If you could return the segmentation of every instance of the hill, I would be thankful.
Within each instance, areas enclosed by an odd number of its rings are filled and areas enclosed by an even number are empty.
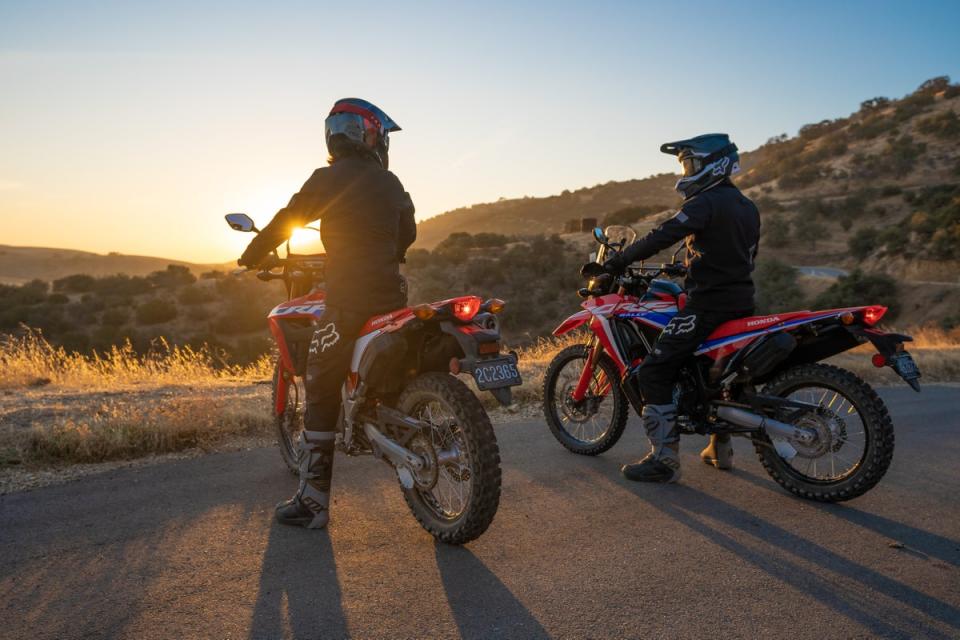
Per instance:
[[[85,274],[93,276],[103,276],[121,273],[132,276],[144,276],[152,272],[164,269],[170,264],[185,266],[198,274],[207,271],[228,268],[221,264],[197,264],[155,257],[137,256],[112,253],[105,255],[82,251],[64,249],[0,245],[0,283],[11,284],[21,284],[34,279],[40,279],[50,281],[74,274]]]
[[[677,177],[672,174],[661,174],[647,178],[618,182],[614,181],[573,191],[565,191],[558,195],[541,198],[504,199],[494,203],[485,203],[457,209],[428,219],[418,224],[418,238],[415,246],[419,248],[433,248],[453,232],[477,233],[488,232],[517,235],[532,233],[561,233],[567,220],[589,217],[603,217],[611,212],[627,208],[642,207],[659,211],[678,201],[678,197],[673,188]]]
[[[741,154],[743,170],[737,182],[762,205],[762,213],[786,213],[789,219],[802,212],[841,222],[844,217],[856,219],[869,210],[871,227],[899,226],[907,234],[933,226],[929,215],[924,224],[903,224],[902,216],[912,212],[910,197],[932,187],[960,184],[960,87],[944,76],[925,81],[915,92],[898,100],[879,97],[863,101],[859,110],[847,117],[803,126],[797,136],[778,135],[757,149]],[[544,198],[509,199],[457,209],[419,223],[417,248],[432,248],[453,232],[520,234],[561,232],[567,220],[585,217],[604,218],[618,211],[635,210],[634,221],[660,209],[675,206],[678,200],[673,188],[677,175],[663,174],[638,180],[612,182]],[[934,240],[932,231],[921,238],[933,240],[940,249],[932,252],[915,247],[914,257],[939,261],[955,257],[952,249],[960,240],[960,236],[942,233]],[[820,257],[825,246],[836,260],[846,249],[851,227],[846,227],[804,258]],[[814,235],[807,228],[799,234]],[[814,201],[816,210],[805,204]]]

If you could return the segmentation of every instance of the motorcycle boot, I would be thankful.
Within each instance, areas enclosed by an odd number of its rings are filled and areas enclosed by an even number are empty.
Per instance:
[[[278,523],[316,529],[321,529],[327,526],[329,519],[330,491],[335,443],[335,432],[305,431],[301,432],[299,443],[300,453],[299,484],[297,493],[290,499],[277,505],[275,515]]]
[[[679,455],[679,430],[676,424],[676,405],[672,404],[655,405],[645,404],[641,413],[641,419],[651,445],[651,451],[641,460],[632,464],[624,465],[621,470],[625,477],[633,481],[667,483],[677,482],[681,477]]]
[[[704,463],[715,467],[722,470],[729,470],[733,468],[733,450],[730,434],[712,434],[708,445],[700,454],[700,458]]]

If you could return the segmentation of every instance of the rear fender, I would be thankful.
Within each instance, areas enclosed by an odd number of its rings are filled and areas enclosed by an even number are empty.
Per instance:
[[[460,372],[473,374],[477,367],[479,361],[485,356],[494,356],[494,354],[480,354],[480,348],[481,344],[499,343],[500,339],[500,332],[495,322],[489,324],[490,328],[486,328],[473,324],[463,325],[448,321],[442,321],[440,327],[442,332],[451,336],[455,339],[463,354],[459,361],[459,368]],[[488,390],[502,406],[506,406],[512,404],[512,394],[510,386]],[[511,354],[514,359],[516,365],[516,354]]]

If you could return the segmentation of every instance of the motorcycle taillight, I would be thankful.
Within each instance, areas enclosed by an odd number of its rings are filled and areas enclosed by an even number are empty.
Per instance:
[[[474,296],[466,296],[468,297],[459,298],[453,301],[451,305],[452,312],[455,317],[462,322],[470,322],[476,315],[479,312],[482,302],[481,298]]]
[[[863,312],[863,322],[869,326],[873,326],[877,324],[887,311],[887,307],[878,305],[874,305],[865,308]]]

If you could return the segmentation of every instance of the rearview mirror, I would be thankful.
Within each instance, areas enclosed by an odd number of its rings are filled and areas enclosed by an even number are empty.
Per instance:
[[[608,239],[600,227],[595,227],[593,230],[593,235],[596,240],[601,244],[607,245]]]
[[[246,213],[231,213],[224,216],[228,224],[233,230],[243,232],[249,232],[258,231],[253,220]]]

